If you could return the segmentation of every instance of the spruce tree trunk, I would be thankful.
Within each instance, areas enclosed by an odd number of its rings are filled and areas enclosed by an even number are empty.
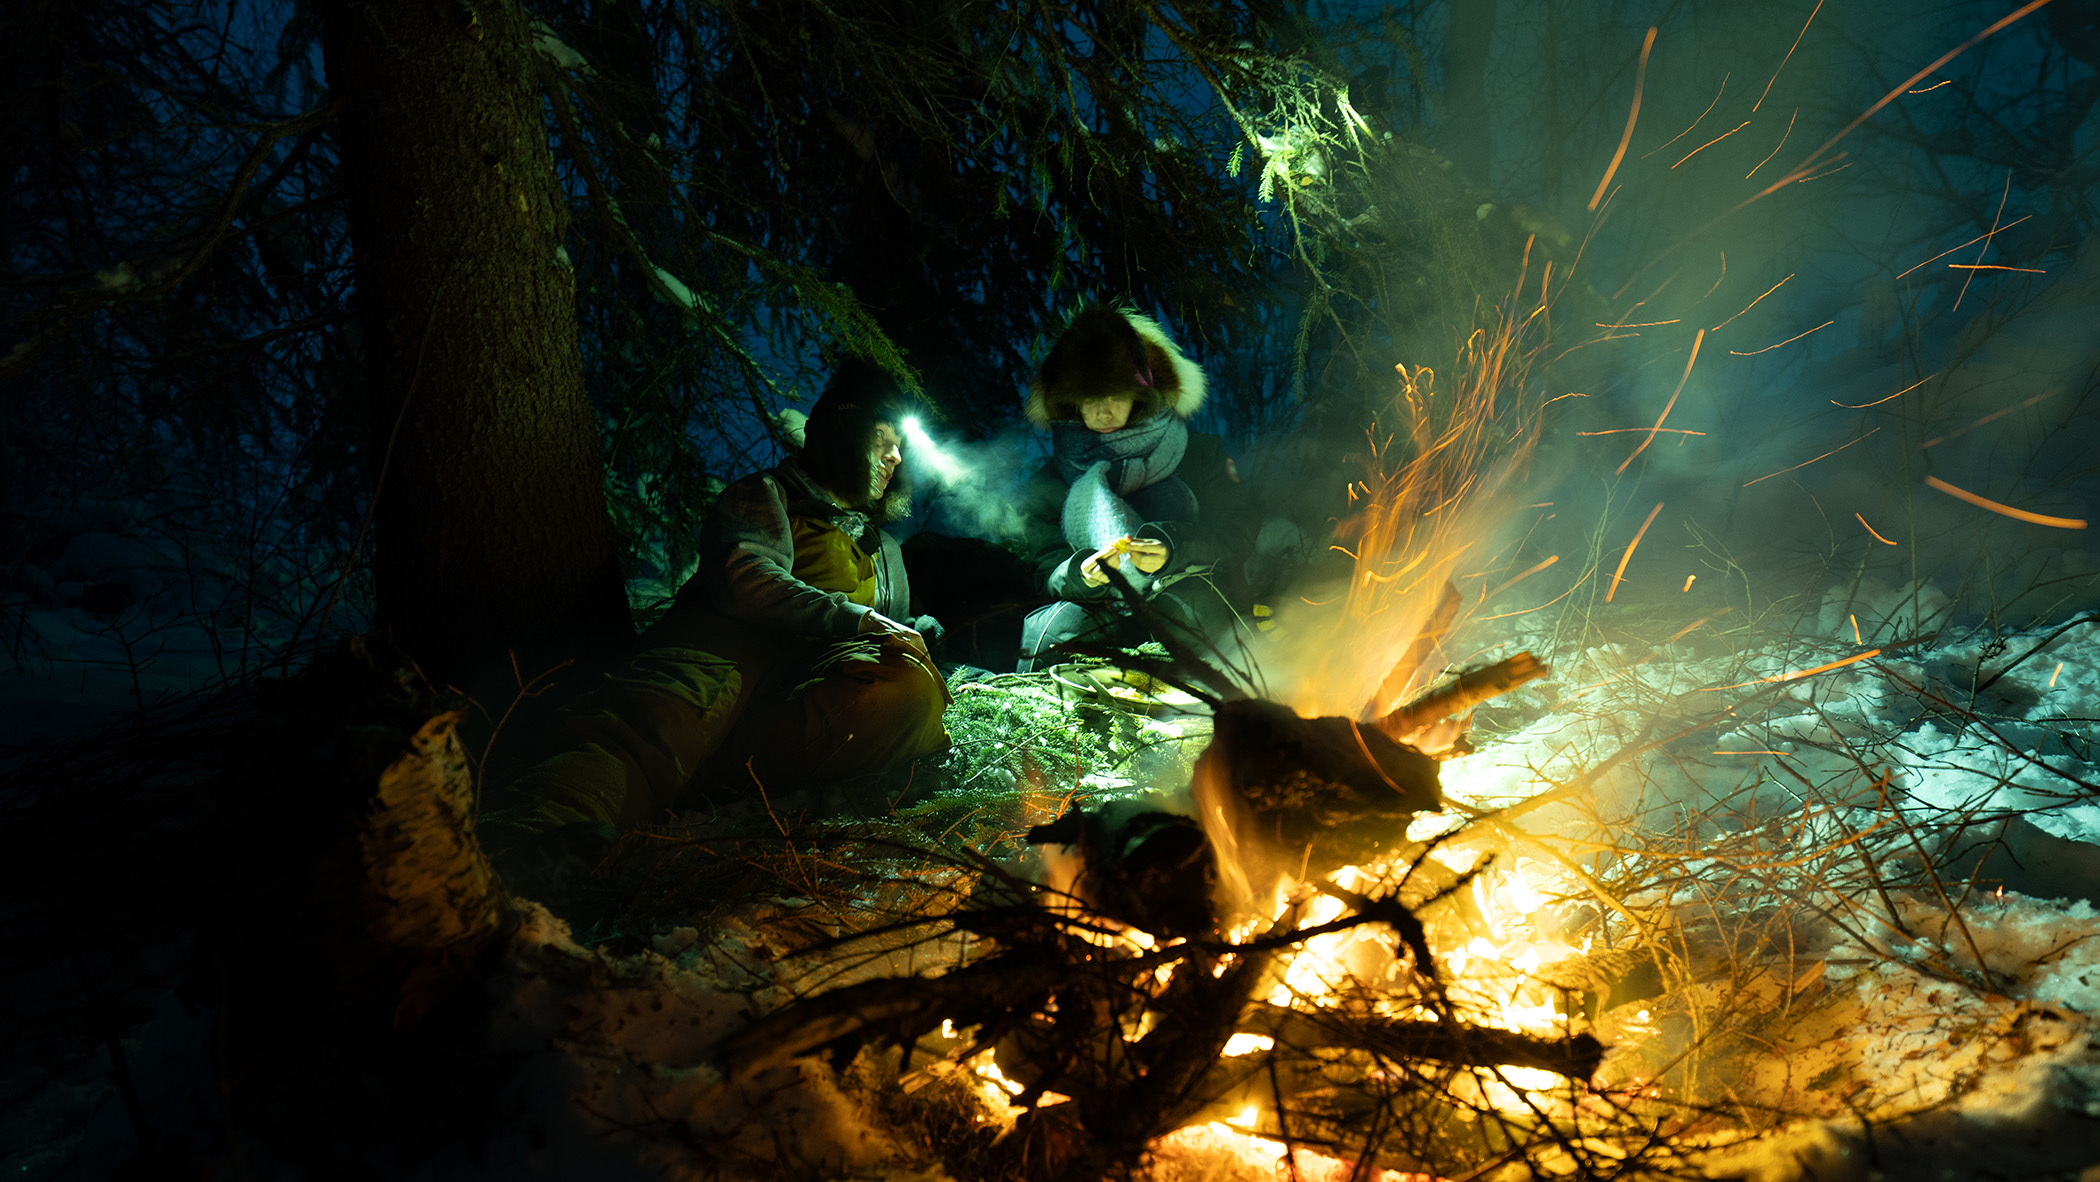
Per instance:
[[[597,426],[582,379],[572,271],[558,252],[567,226],[533,74],[532,29],[519,0],[325,0],[324,49],[330,88],[343,99],[342,154],[372,407],[372,463],[380,476],[375,513],[375,575],[380,619],[435,680],[461,683],[492,666],[507,668],[505,649],[515,648],[528,677],[582,641],[614,640],[629,626],[613,535],[605,506]]]

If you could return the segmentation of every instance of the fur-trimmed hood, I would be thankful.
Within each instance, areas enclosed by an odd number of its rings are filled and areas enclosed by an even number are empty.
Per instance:
[[[1133,423],[1165,410],[1185,420],[1193,416],[1206,395],[1206,378],[1200,367],[1187,357],[1158,322],[1124,304],[1111,306],[1089,305],[1073,315],[1031,381],[1024,412],[1029,421],[1040,427],[1053,421],[1079,419],[1078,404],[1090,398],[1128,393],[1134,396]]]

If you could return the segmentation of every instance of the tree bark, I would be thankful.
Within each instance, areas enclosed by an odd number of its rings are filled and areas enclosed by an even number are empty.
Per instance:
[[[517,648],[521,664],[543,667],[577,642],[615,640],[628,626],[615,542],[605,505],[597,424],[582,378],[572,272],[560,252],[567,223],[533,76],[532,28],[519,0],[326,0],[323,44],[330,87],[343,99],[342,157],[366,354],[376,486],[374,569],[380,619],[435,680],[462,682]]]

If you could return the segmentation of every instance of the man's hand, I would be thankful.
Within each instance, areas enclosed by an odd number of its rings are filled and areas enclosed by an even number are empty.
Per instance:
[[[925,640],[917,630],[877,612],[870,611],[862,615],[859,627],[859,634],[879,636],[886,642],[900,644],[931,666],[931,659]]]
[[[886,648],[893,646],[903,649],[909,659],[916,660],[933,683],[940,689],[945,704],[953,705],[954,698],[929,650],[926,638],[920,631],[871,610],[862,616],[858,631],[862,636],[878,636]],[[931,616],[921,616],[921,620],[938,634],[939,625]]]
[[[1157,573],[1166,564],[1169,552],[1165,542],[1155,539],[1142,539],[1126,535],[1088,556],[1081,564],[1080,575],[1089,586],[1104,586],[1109,580],[1101,568],[1104,563],[1121,564],[1126,555],[1131,566],[1146,575]]]

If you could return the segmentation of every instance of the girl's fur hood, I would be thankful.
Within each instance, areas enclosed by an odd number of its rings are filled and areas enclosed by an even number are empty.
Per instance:
[[[1206,378],[1201,368],[1184,354],[1158,322],[1123,303],[1110,307],[1092,304],[1075,313],[1032,378],[1023,413],[1038,428],[1059,420],[1078,420],[1080,403],[1090,398],[1128,393],[1134,396],[1132,423],[1164,410],[1186,420],[1193,416],[1206,395]]]

